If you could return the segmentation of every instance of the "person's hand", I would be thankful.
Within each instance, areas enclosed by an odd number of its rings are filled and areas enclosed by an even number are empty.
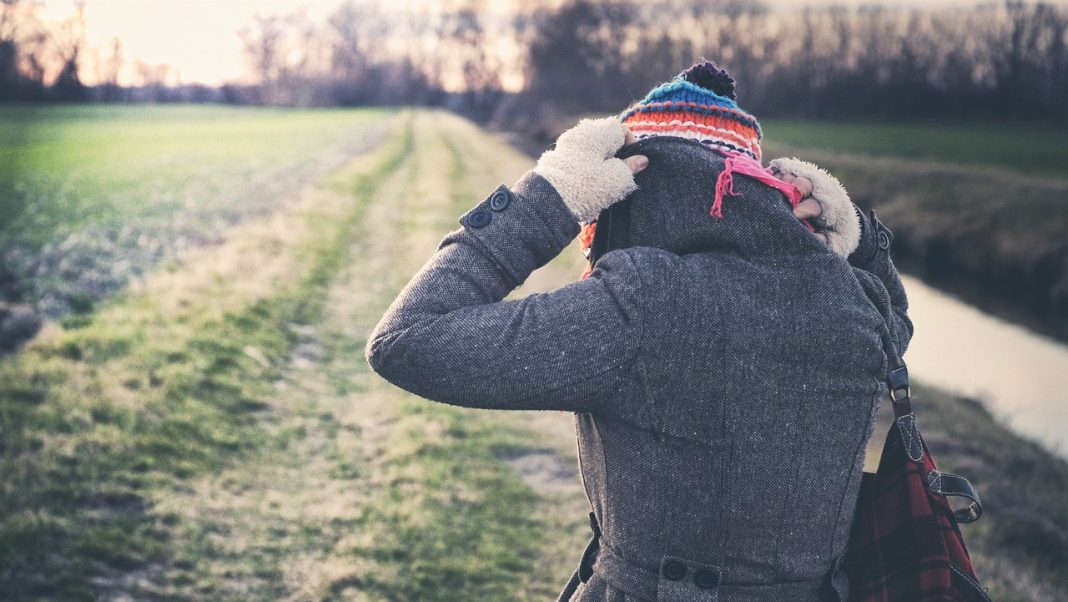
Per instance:
[[[846,190],[834,176],[815,165],[795,158],[781,158],[771,161],[769,168],[776,177],[797,187],[802,192],[802,201],[792,210],[796,218],[808,221],[816,228],[814,234],[840,256],[847,257],[859,245],[860,233],[860,221]]]
[[[815,225],[820,220],[816,219],[822,214],[823,210],[821,203],[812,197],[813,185],[812,181],[807,178],[791,174],[785,174],[773,168],[773,174],[781,180],[798,188],[802,195],[802,199],[793,210],[794,216],[800,220],[808,220]],[[818,229],[812,233],[825,244],[829,244],[829,238],[826,231]]]
[[[633,176],[648,166],[648,158],[643,155],[635,155],[624,159],[614,158],[615,153],[622,147],[635,141],[634,134],[614,117],[598,119],[585,119],[559,136],[554,148],[542,154],[533,171],[547,180],[554,187],[577,220],[584,221],[595,218],[605,209],[637,189]]]

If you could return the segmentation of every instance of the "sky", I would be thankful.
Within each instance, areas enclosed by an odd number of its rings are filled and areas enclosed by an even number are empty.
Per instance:
[[[247,71],[241,50],[242,44],[237,32],[258,14],[287,13],[309,3],[314,10],[330,9],[341,1],[320,0],[312,2],[305,0],[87,0],[85,9],[87,46],[105,55],[109,54],[113,38],[118,38],[122,45],[122,53],[127,63],[170,64],[183,83],[201,83],[213,85],[246,79]],[[49,19],[61,20],[74,13],[74,0],[47,0],[42,13]],[[120,76],[120,83],[134,83],[135,75],[131,67]],[[93,84],[93,73],[86,73],[82,80]]]
[[[104,58],[109,55],[113,39],[118,38],[122,45],[122,54],[127,64],[120,76],[120,84],[137,84],[133,64],[136,60],[150,65],[167,64],[173,67],[170,83],[201,83],[210,85],[248,81],[248,70],[241,51],[241,41],[237,32],[258,14],[287,14],[299,8],[305,8],[312,19],[328,14],[344,0],[86,0],[86,36],[89,49]],[[850,5],[871,4],[873,0],[768,0],[773,7],[786,10],[805,5]],[[42,14],[49,19],[62,20],[74,13],[74,0],[44,0]],[[893,0],[893,4],[938,7],[975,4],[977,0]],[[426,0],[379,0],[385,7],[430,1]],[[88,84],[96,83],[94,69],[87,69],[82,78]],[[490,0],[496,8],[507,7],[513,0]],[[1054,0],[1063,4],[1068,0]]]

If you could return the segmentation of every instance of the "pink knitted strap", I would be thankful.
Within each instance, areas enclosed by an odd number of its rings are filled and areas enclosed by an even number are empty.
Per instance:
[[[792,208],[796,207],[802,199],[802,193],[795,185],[784,182],[775,177],[757,161],[745,155],[739,153],[730,155],[726,158],[723,170],[717,178],[715,188],[715,197],[710,212],[711,217],[723,218],[722,207],[724,196],[737,196],[733,189],[733,174],[737,173],[751,177],[780,191],[785,195]],[[811,231],[816,230],[806,219],[801,222]]]

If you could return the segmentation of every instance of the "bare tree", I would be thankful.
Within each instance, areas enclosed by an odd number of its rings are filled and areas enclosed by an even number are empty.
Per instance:
[[[117,37],[112,39],[110,54],[104,61],[102,67],[99,80],[102,87],[102,96],[105,101],[117,101],[121,96],[121,89],[119,83],[119,78],[124,62],[121,42]]]
[[[15,13],[16,9],[16,0],[4,0],[0,5],[0,98],[7,98],[14,97],[23,77],[18,71],[19,49],[17,38],[19,26]]]
[[[445,13],[440,20],[437,31],[442,49],[440,56],[447,57],[447,61],[457,66],[464,89],[474,92],[500,88],[500,66],[489,54],[487,50],[490,40],[486,29],[484,3],[480,0],[476,0],[464,4],[456,10]]]
[[[0,100],[26,100],[39,98],[44,94],[46,71],[44,67],[46,60],[45,56],[49,35],[36,13],[38,7],[36,3],[20,0],[0,0]]]
[[[242,40],[244,53],[251,66],[261,90],[261,101],[269,104],[274,98],[276,84],[284,67],[283,40],[283,18],[278,15],[257,15],[249,25],[239,30],[238,34]]]
[[[376,55],[382,32],[380,28],[384,18],[376,6],[356,4],[350,0],[341,5],[328,19],[328,42],[330,50],[330,66],[333,80],[332,95],[336,102],[343,104],[359,104],[369,102],[373,95],[369,85],[374,76],[373,64],[378,59]]]
[[[80,65],[86,44],[85,37],[85,0],[77,0],[75,4],[75,14],[69,19],[63,22],[59,28],[53,32],[52,41],[52,46],[57,58],[56,63],[60,67],[52,87],[53,91],[61,101],[79,101],[87,99],[87,92],[80,76]]]
[[[512,19],[502,18],[487,0],[448,0],[424,10],[390,8],[360,0],[347,0],[322,23],[312,20],[305,11],[256,17],[240,32],[244,54],[257,86],[227,89],[225,97],[236,101],[292,105],[345,104],[438,104],[482,117],[496,110],[498,123],[541,123],[551,130],[556,116],[616,110],[701,56],[722,62],[739,80],[739,94],[748,108],[761,114],[835,118],[962,117],[998,116],[1068,120],[1068,10],[1051,4],[1013,1],[950,11],[893,6],[829,7],[787,14],[769,11],[763,3],[742,0],[568,0],[558,3],[516,4]],[[85,0],[78,3],[72,19],[48,26],[35,16],[35,0],[0,0],[0,99],[24,98],[34,87],[56,99],[84,98],[83,72],[88,54],[84,35]],[[120,96],[119,74],[123,66],[122,45],[113,40],[109,51],[95,60],[100,88],[95,97],[110,100]],[[175,74],[142,64],[136,71],[156,99]],[[520,48],[520,59],[509,65],[498,51],[504,39]],[[525,88],[517,95],[503,93],[502,80],[521,74]]]

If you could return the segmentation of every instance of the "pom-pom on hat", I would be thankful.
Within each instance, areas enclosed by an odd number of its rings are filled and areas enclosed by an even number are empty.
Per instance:
[[[736,102],[735,81],[726,70],[711,61],[705,60],[686,69],[670,81],[656,87],[643,99],[621,113],[620,118],[639,139],[654,136],[677,136],[698,140],[710,148],[729,154],[742,153],[756,160],[761,161],[760,141],[762,133],[756,118],[741,109]]]

